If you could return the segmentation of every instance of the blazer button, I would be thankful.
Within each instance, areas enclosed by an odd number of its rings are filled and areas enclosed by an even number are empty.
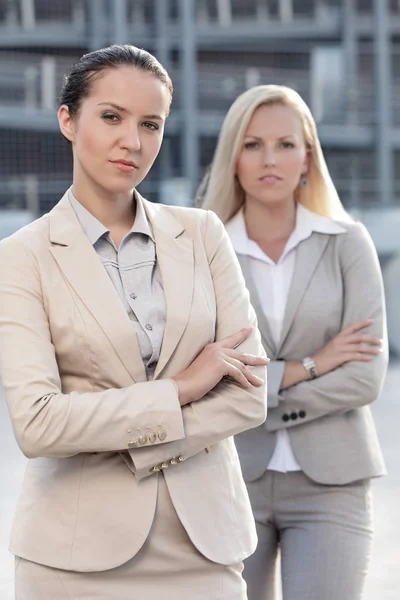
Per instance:
[[[290,416],[291,420],[297,420],[298,416],[299,415],[295,412],[292,412]]]
[[[298,411],[300,412],[298,413],[300,418],[305,418],[306,416],[306,412],[304,410],[300,410],[302,411]]]
[[[282,417],[282,419],[284,422],[288,422],[290,420],[290,416],[289,415],[285,413]]]

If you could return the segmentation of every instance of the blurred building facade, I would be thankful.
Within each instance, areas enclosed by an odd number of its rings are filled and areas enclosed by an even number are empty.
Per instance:
[[[400,0],[0,0],[0,207],[28,208],[35,214],[46,212],[59,198],[71,180],[71,155],[69,147],[59,134],[55,114],[63,74],[83,53],[113,43],[131,42],[154,53],[171,73],[175,88],[172,111],[168,121],[163,149],[149,180],[140,187],[151,200],[178,203],[190,200],[205,168],[211,160],[222,119],[235,97],[250,86],[265,83],[286,84],[296,89],[308,103],[314,112],[330,170],[343,202],[351,209],[400,205],[400,181],[396,175],[400,152]]]
[[[71,183],[72,160],[70,148],[58,131],[56,113],[63,74],[86,52],[114,43],[130,42],[155,54],[171,73],[175,89],[172,110],[167,122],[165,140],[159,157],[149,177],[138,189],[150,200],[174,204],[190,204],[201,177],[212,158],[220,126],[226,112],[237,95],[253,85],[265,83],[285,84],[297,90],[309,104],[316,118],[323,147],[334,182],[346,207],[366,224],[377,246],[385,280],[391,349],[400,355],[400,283],[400,113],[400,0],[0,0],[0,239],[33,218],[48,211]]]

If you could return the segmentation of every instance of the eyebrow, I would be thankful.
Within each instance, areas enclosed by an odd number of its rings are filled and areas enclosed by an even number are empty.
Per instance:
[[[282,136],[277,139],[282,140],[286,138],[293,138],[297,137],[293,134],[289,134]],[[261,137],[249,134],[243,137],[248,138],[250,137],[254,139],[262,141],[262,139]]]
[[[105,105],[110,106],[123,113],[128,113],[129,115],[130,111],[129,110],[116,104],[112,102],[102,102],[97,104],[99,105],[97,106]],[[162,116],[155,114],[151,114],[149,115],[144,115],[144,117],[143,118],[155,120],[164,121],[164,119]]]

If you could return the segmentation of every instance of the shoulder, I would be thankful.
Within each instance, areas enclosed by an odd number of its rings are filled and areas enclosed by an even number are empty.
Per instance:
[[[228,253],[233,261],[234,251],[223,223],[213,211],[197,208],[175,206],[157,205],[163,207],[158,210],[164,210],[174,217],[174,218],[191,238],[201,244],[207,255],[209,264],[212,263],[216,255],[222,252],[223,254]]]
[[[203,225],[207,220],[207,214],[209,211],[199,208],[183,206],[169,205],[159,204],[155,206],[157,206],[159,210],[167,213],[171,215],[184,226],[186,227]]]
[[[380,271],[380,267],[379,260],[375,246],[371,236],[364,224],[358,221],[340,223],[346,231],[346,233],[338,237],[338,255],[343,273],[352,272],[356,269]]]
[[[340,244],[348,249],[367,248],[375,248],[372,238],[368,230],[362,222],[358,221],[348,221],[346,222],[337,222],[345,231],[344,235],[337,236]]]
[[[205,241],[210,238],[226,236],[224,226],[217,215],[212,211],[199,208],[172,205],[158,204],[152,204],[151,209],[152,215],[157,214],[157,218],[158,222],[162,222],[163,220],[172,218],[181,225],[182,229],[186,231],[188,235],[194,238],[200,236]],[[148,208],[150,203],[146,200]]]
[[[47,214],[23,227],[10,236],[5,238],[0,241],[0,255],[7,255],[11,253],[15,256],[40,253],[40,250],[48,249],[49,245],[49,215]]]

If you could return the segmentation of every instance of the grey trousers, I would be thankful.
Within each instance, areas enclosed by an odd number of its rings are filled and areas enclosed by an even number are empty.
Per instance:
[[[278,557],[280,553],[283,600],[361,600],[370,557],[372,541],[372,509],[370,480],[363,480],[343,486],[333,486],[321,485],[312,481],[302,472],[281,473],[268,470],[261,478],[247,484],[257,526],[259,540],[256,552],[245,561],[244,576],[248,586],[248,600],[274,600],[278,598],[276,574]]]

